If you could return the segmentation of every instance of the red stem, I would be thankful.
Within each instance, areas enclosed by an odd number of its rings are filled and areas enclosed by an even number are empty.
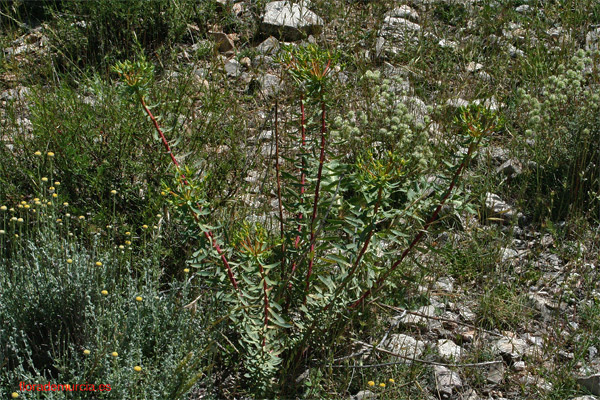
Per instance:
[[[282,253],[285,248],[285,243],[283,242],[284,234],[283,208],[282,204],[281,183],[280,175],[279,152],[279,146],[278,123],[278,104],[276,101],[275,108],[275,150],[276,164],[275,162],[276,172],[277,193],[280,223],[280,237],[282,240]]]
[[[447,200],[456,184],[463,169],[470,158],[472,151],[476,147],[476,143],[471,143],[466,156],[455,173],[450,186],[437,207],[434,212],[423,227],[400,257],[386,272],[382,274],[371,288],[364,292],[360,298],[349,307],[351,308],[355,308],[359,305],[372,293],[377,291],[381,288],[381,284],[394,272],[408,254],[418,243],[424,236],[430,226],[436,219],[443,206]]]
[[[264,329],[263,344],[263,348],[266,344],[266,336],[268,325],[269,318],[268,317],[269,304],[268,295],[268,289],[262,264],[258,262],[261,277],[263,281],[264,303]]]
[[[205,236],[211,243],[219,255],[226,269],[230,281],[236,290],[239,290],[238,285],[230,265],[228,262],[224,253],[220,247],[214,239],[211,231],[204,231]],[[179,164],[173,154],[167,140],[160,127],[155,117],[147,106],[143,96],[140,96],[140,102],[153,123],[156,130],[161,138],[163,144],[171,158],[175,166],[179,168]],[[182,174],[181,181],[186,185],[190,184]],[[198,216],[194,213],[193,215],[196,221],[198,221]]]
[[[324,100],[321,100],[321,137],[320,152],[319,165],[316,184],[311,221],[311,230],[310,241],[311,243],[309,264],[306,279],[306,285],[304,303],[306,302],[306,296],[308,293],[311,275],[314,263],[315,237],[315,222],[317,215],[317,211],[322,173],[325,157],[325,147],[326,143],[325,138],[326,128],[326,105]]]
[[[304,156],[306,143],[306,125],[305,127],[306,119],[305,114],[304,99],[303,94],[300,94],[301,121],[301,163],[302,161],[300,181],[301,185],[300,192],[300,202],[303,203],[303,195],[305,192],[305,170],[306,168],[305,163],[306,161]],[[296,248],[298,248],[300,241],[301,226],[299,222],[297,229],[298,233],[295,239],[294,246]],[[293,276],[294,271],[295,272],[297,264],[294,262],[292,265],[291,272]],[[304,214],[300,213],[298,215],[298,219],[302,220]]]
[[[335,292],[331,301],[324,307],[324,311],[328,310],[329,308],[334,302],[339,294],[347,284],[356,271],[362,257],[366,251],[370,243],[370,241],[374,233],[374,226],[373,229],[369,232],[368,236],[361,249],[350,271],[342,283],[338,287]],[[380,187],[378,191],[377,201],[374,210],[374,219],[376,219],[378,211],[380,204],[382,193],[382,188]]]

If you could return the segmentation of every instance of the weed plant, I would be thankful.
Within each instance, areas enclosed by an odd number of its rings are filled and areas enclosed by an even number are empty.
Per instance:
[[[173,181],[165,190],[170,201],[180,212],[188,231],[195,232],[202,244],[188,263],[210,282],[210,294],[219,301],[220,312],[215,316],[230,323],[226,333],[230,346],[221,353],[221,368],[232,371],[234,365],[242,365],[243,381],[262,396],[291,392],[303,358],[328,358],[324,342],[334,344],[371,295],[382,289],[409,253],[425,235],[451,194],[464,167],[477,148],[479,141],[495,129],[494,118],[487,118],[471,109],[463,110],[459,123],[467,137],[462,144],[468,148],[465,158],[450,166],[450,177],[441,198],[428,197],[427,190],[432,188],[425,175],[435,163],[430,160],[422,125],[415,124],[404,106],[391,98],[385,82],[371,94],[372,108],[360,114],[361,124],[338,122],[340,132],[330,133],[328,119],[330,74],[337,56],[314,46],[284,49],[280,62],[296,86],[300,109],[298,134],[281,138],[275,125],[275,176],[279,221],[278,229],[269,230],[257,222],[246,222],[233,231],[221,233],[214,228],[222,223],[212,218],[202,177],[193,179],[194,170],[182,168],[156,118],[147,103],[152,69],[145,61],[118,63],[114,69],[126,81],[126,89],[141,106],[151,120],[169,157],[178,169]],[[375,130],[373,139],[381,139],[381,149],[360,151],[350,162],[333,147],[360,133],[361,128]],[[376,114],[380,109],[392,126],[388,130],[369,125],[369,113]],[[365,78],[378,85],[378,74],[367,73]],[[289,143],[290,155],[280,153],[282,143]],[[292,165],[296,173],[285,171],[285,165]],[[281,165],[279,155],[290,163]]]
[[[546,79],[539,93],[528,93],[523,89],[518,90],[522,120],[526,121],[524,134],[518,137],[522,158],[530,161],[523,181],[529,195],[533,200],[530,204],[540,217],[548,217],[554,220],[563,219],[567,216],[588,215],[596,218],[600,217],[597,212],[600,208],[600,153],[597,146],[600,122],[597,117],[600,104],[600,97],[596,90],[598,86],[596,68],[598,54],[586,54],[582,49],[568,62],[559,66],[556,74]]]
[[[100,384],[109,384],[113,390],[103,393],[71,392],[73,398],[146,399],[178,398],[200,379],[209,364],[205,357],[210,353],[211,343],[202,333],[207,321],[204,313],[192,314],[181,310],[199,282],[186,269],[182,279],[165,278],[160,262],[164,224],[162,216],[155,216],[153,226],[122,226],[116,217],[117,204],[122,201],[121,194],[113,189],[111,196],[114,223],[104,227],[92,226],[85,216],[72,213],[72,208],[63,198],[58,175],[36,180],[40,190],[32,194],[32,199],[14,203],[6,203],[0,207],[0,305],[0,346],[3,350],[0,357],[0,385],[4,396],[17,391],[24,399],[35,394],[19,391],[19,382],[30,384],[94,384],[98,392]],[[64,399],[65,392],[36,392],[45,398]],[[49,152],[50,166],[58,157]]]

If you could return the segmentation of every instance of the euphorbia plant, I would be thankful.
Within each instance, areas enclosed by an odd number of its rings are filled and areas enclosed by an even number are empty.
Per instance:
[[[215,316],[215,327],[220,328],[231,345],[222,349],[224,362],[243,363],[244,376],[263,395],[285,389],[282,385],[293,382],[302,360],[310,354],[318,356],[324,338],[337,335],[340,321],[353,315],[373,292],[381,289],[431,227],[483,137],[495,129],[494,124],[469,110],[464,110],[458,123],[467,135],[463,143],[468,149],[463,159],[452,167],[448,185],[439,197],[426,195],[433,184],[427,177],[438,164],[422,158],[429,143],[425,128],[413,122],[403,105],[385,95],[385,90],[374,90],[379,97],[370,103],[393,116],[392,120],[401,128],[394,130],[393,147],[384,151],[360,150],[354,162],[343,159],[331,143],[328,116],[332,80],[331,72],[337,59],[333,53],[310,46],[284,48],[279,61],[292,80],[299,100],[298,132],[275,135],[276,149],[292,149],[282,156],[292,160],[295,169],[284,171],[277,156],[276,176],[280,223],[277,231],[271,232],[259,224],[244,222],[233,230],[215,230],[220,223],[211,219],[201,181],[195,182],[192,171],[180,168],[157,121],[146,105],[145,98],[148,79],[137,77],[136,73],[147,73],[145,65],[119,64],[116,68],[147,113],[178,170],[178,174],[168,189],[170,202],[183,214],[204,241],[189,263],[203,278],[212,299],[220,304],[223,313]]]

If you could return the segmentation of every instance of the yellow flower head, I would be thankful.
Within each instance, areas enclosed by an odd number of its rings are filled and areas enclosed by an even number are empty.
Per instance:
[[[113,195],[116,195],[117,193],[117,191],[115,190],[111,190],[111,192],[109,192]]]
[[[58,194],[57,193],[53,193],[52,196],[53,198],[57,198],[58,196]]]
[[[25,204],[24,207],[25,209],[29,209],[30,207],[30,205],[29,204]]]
[[[86,349],[83,351],[84,356],[85,355],[89,355],[91,353],[90,350]]]
[[[85,218],[86,217],[82,215],[80,216],[79,217],[80,220],[84,220]]]
[[[367,384],[372,387],[373,385],[374,387],[375,383],[374,381],[368,381],[368,383]]]
[[[54,186],[50,186],[49,189],[50,191],[54,191],[55,189],[55,187]]]
[[[72,264],[73,262],[73,260],[69,258],[70,259],[68,259],[65,261],[69,264]]]
[[[391,382],[392,384],[396,382],[395,381],[393,378],[391,378],[388,380],[390,384]]]
[[[380,383],[379,386],[383,388],[387,387],[386,386],[386,384],[384,383]]]
[[[54,153],[52,152],[48,152],[47,155],[49,157],[54,157]]]
[[[5,211],[7,211],[7,207],[6,206],[2,206],[1,205],[0,210]]]
[[[59,181],[55,181],[54,184],[56,186],[60,186],[61,182]]]
[[[34,153],[35,154],[33,155],[40,156],[42,155],[41,151],[37,151]]]
[[[118,357],[118,353],[115,351],[111,353],[111,356],[114,357]]]
[[[102,289],[101,294],[106,296],[107,294],[108,296],[108,291],[107,290],[103,290]]]
[[[148,229],[148,225],[143,225],[142,228],[144,229]]]
[[[24,222],[23,218],[19,218],[16,220],[20,223],[23,223]]]
[[[124,245],[119,245],[119,249],[123,250],[125,248]]]
[[[16,392],[13,392],[11,395],[12,398],[18,398],[19,396],[20,395]]]
[[[43,177],[41,178],[42,182],[48,182],[48,178],[47,177]]]
[[[125,235],[129,236],[131,233],[127,231],[126,233],[125,231]]]
[[[65,207],[69,205],[69,203],[68,202],[64,202],[63,205],[64,207],[65,205]]]
[[[98,261],[94,264],[99,267],[103,265],[102,262]]]
[[[6,233],[5,230],[1,230],[0,228],[0,235],[2,235]]]
[[[142,368],[139,366],[135,366],[133,369],[135,370],[133,371],[140,372],[142,371]]]
[[[140,302],[144,299],[140,296],[137,296],[135,299],[136,301]]]
[[[187,269],[186,267],[183,271],[185,272],[183,273],[188,273],[189,271],[188,267]]]
[[[126,241],[125,242],[126,245],[131,245],[131,241],[128,240]]]

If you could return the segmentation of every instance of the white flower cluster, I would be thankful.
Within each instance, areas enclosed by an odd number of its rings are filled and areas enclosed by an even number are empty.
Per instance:
[[[362,78],[363,82],[368,86],[368,91],[371,96],[365,99],[362,109],[351,111],[344,117],[339,116],[333,121],[332,132],[334,140],[340,140],[346,142],[353,147],[364,146],[365,142],[373,144],[373,149],[377,152],[392,151],[401,155],[408,161],[412,161],[421,168],[426,168],[432,156],[427,133],[423,123],[416,123],[414,115],[407,104],[403,93],[398,94],[395,89],[397,82],[391,79],[383,79],[379,71],[366,71]],[[425,124],[429,124],[429,118],[424,116]],[[402,79],[398,77],[398,82]]]

